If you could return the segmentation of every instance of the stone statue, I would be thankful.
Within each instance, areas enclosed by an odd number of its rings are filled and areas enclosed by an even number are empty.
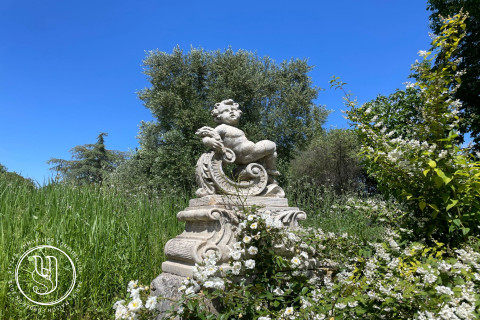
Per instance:
[[[162,273],[151,283],[152,295],[164,297],[175,300],[180,298],[179,288],[186,277],[192,277],[194,266],[213,253],[219,258],[218,262],[225,271],[229,268],[230,252],[237,239],[239,224],[245,217],[245,210],[254,207],[257,212],[274,220],[287,228],[296,228],[299,221],[306,219],[306,214],[297,207],[289,207],[284,191],[278,186],[273,177],[280,175],[275,165],[277,155],[275,142],[265,140],[255,143],[248,140],[243,131],[236,127],[241,114],[238,104],[229,99],[216,104],[211,113],[218,124],[217,128],[203,127],[196,132],[210,150],[199,158],[196,169],[196,180],[200,187],[196,193],[198,198],[189,200],[189,206],[177,214],[177,220],[185,222],[185,231],[167,242],[164,249],[166,260],[162,264]],[[233,173],[233,180],[223,172],[223,165],[229,163],[237,165]],[[163,312],[171,307],[171,300],[163,300],[157,310]]]
[[[225,194],[256,195],[280,197],[285,197],[284,193],[273,178],[280,175],[276,168],[276,146],[273,141],[265,140],[255,143],[247,139],[245,133],[237,127],[241,113],[240,106],[231,99],[216,103],[211,113],[215,122],[219,124],[216,128],[204,126],[195,133],[203,138],[203,143],[212,150],[202,155],[197,164],[197,182],[200,187],[196,193],[198,197],[214,194]],[[239,166],[234,170],[236,182],[227,177],[222,168],[223,163],[234,163]]]

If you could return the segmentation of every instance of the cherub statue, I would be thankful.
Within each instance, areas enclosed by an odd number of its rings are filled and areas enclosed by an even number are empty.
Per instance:
[[[203,143],[210,148],[217,152],[224,153],[226,148],[231,149],[235,154],[235,163],[239,165],[246,165],[255,162],[257,162],[264,166],[269,176],[271,177],[280,175],[276,168],[276,157],[277,159],[276,145],[273,141],[267,140],[263,140],[256,143],[248,140],[244,132],[237,127],[242,112],[239,108],[239,104],[234,102],[231,98],[215,104],[211,112],[215,122],[220,124],[215,128],[205,126],[198,130],[197,135],[203,136]]]

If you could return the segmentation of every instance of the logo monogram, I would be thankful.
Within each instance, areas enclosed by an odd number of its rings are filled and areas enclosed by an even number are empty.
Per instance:
[[[74,288],[76,281],[76,269],[72,260],[65,252],[58,248],[50,245],[41,245],[28,250],[22,255],[17,264],[15,272],[15,278],[17,286],[22,295],[32,302],[39,305],[49,306],[57,304],[67,298]]]
[[[40,295],[46,295],[51,293],[56,290],[58,283],[58,261],[56,257],[52,256],[46,256],[48,263],[48,268],[44,268],[43,263],[43,257],[35,255],[33,257],[35,261],[35,269],[31,273],[33,281],[47,290],[46,292],[40,292],[38,287],[36,286],[33,287],[34,292]],[[52,260],[54,263],[55,272],[54,270],[55,277],[55,283],[53,283],[52,278]],[[40,271],[38,265],[38,261],[40,261]],[[49,286],[52,289],[48,290]]]

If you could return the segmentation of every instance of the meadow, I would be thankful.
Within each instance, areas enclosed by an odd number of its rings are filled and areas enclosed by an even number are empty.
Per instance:
[[[183,194],[149,195],[145,194],[129,195],[112,189],[95,186],[76,187],[52,183],[38,189],[25,182],[0,180],[0,319],[106,319],[113,318],[112,304],[126,294],[126,284],[133,279],[139,279],[140,283],[149,284],[161,271],[161,265],[165,258],[163,249],[166,242],[183,231],[183,224],[177,221],[176,213],[186,207],[191,196]],[[41,308],[32,311],[19,302],[26,301],[17,290],[9,291],[12,274],[18,255],[34,245],[46,244],[49,238],[67,245],[78,255],[77,262],[79,291],[76,297],[67,298],[68,304],[53,312],[46,312]],[[369,206],[370,200],[348,195],[340,196],[331,191],[311,189],[310,193],[297,195],[296,199],[290,199],[290,203],[299,206],[307,212],[308,217],[305,226],[321,226],[329,232],[357,234],[362,239],[370,240],[379,236],[384,228],[378,224],[367,227],[379,206]]]

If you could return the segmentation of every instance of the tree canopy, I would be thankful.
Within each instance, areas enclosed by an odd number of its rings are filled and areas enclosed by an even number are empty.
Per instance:
[[[460,116],[462,119],[460,128],[463,134],[469,132],[474,139],[475,149],[480,150],[480,4],[478,0],[453,0],[449,1],[441,0],[429,0],[428,5],[428,9],[432,11],[430,17],[432,29],[436,35],[440,34],[442,29],[443,21],[442,17],[453,16],[461,11],[468,12],[468,16],[465,22],[465,37],[460,41],[458,51],[450,58],[454,60],[459,59],[458,74],[461,78],[461,82],[460,86],[456,92],[454,98],[459,99],[463,105],[460,110]],[[441,63],[440,60],[437,64]]]
[[[187,190],[193,187],[195,163],[205,148],[194,132],[203,126],[215,126],[210,112],[215,103],[227,99],[232,99],[239,104],[242,114],[239,126],[251,141],[267,139],[275,141],[280,159],[289,160],[296,149],[305,147],[313,136],[319,132],[328,114],[325,108],[314,103],[320,89],[314,86],[308,73],[312,68],[305,59],[294,59],[277,63],[268,57],[261,58],[254,53],[242,50],[235,52],[231,49],[212,51],[192,48],[187,54],[177,47],[170,53],[155,51],[150,52],[144,62],[145,72],[152,86],[139,92],[139,96],[156,120],[151,122],[142,122],[139,135],[140,148],[134,158],[123,167],[123,177],[129,176],[128,172],[135,172],[130,178],[136,180],[139,173],[143,174],[142,181],[156,187],[165,187],[165,183],[174,184]]]
[[[124,152],[106,149],[105,144],[104,137],[108,135],[107,133],[100,133],[97,137],[97,142],[94,144],[88,144],[76,146],[69,151],[72,155],[72,160],[68,160],[52,158],[46,162],[54,166],[50,170],[56,171],[63,181],[81,185],[96,183],[101,184],[105,179],[119,164],[125,160],[126,156]]]

